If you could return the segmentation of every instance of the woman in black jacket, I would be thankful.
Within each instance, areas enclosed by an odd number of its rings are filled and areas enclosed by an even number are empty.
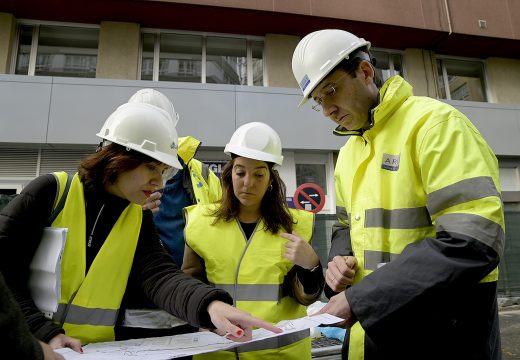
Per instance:
[[[233,340],[250,339],[252,326],[262,327],[278,333],[278,328],[227,305],[233,302],[227,293],[199,282],[183,274],[163,248],[156,233],[150,211],[142,211],[141,206],[152,192],[163,187],[164,183],[180,166],[177,157],[177,135],[171,118],[166,112],[152,105],[127,103],[121,106],[108,118],[98,135],[104,140],[99,150],[81,162],[78,172],[71,181],[68,192],[64,191],[67,175],[62,173],[40,176],[27,185],[22,193],[3,209],[0,218],[0,270],[22,309],[26,321],[35,337],[48,343],[54,348],[68,347],[81,352],[81,344],[113,340],[113,330],[122,297],[127,286],[137,284],[152,301],[165,310],[195,326],[214,328],[230,334]],[[41,236],[55,205],[65,192],[64,208],[49,226],[69,228],[61,265],[61,291],[58,308],[49,321],[36,306],[27,285],[31,260],[39,245]]]

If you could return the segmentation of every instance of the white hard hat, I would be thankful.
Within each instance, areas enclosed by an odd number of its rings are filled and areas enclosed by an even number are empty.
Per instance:
[[[147,103],[158,107],[166,111],[171,117],[173,122],[173,126],[176,127],[179,117],[178,113],[176,113],[173,105],[171,101],[162,93],[154,89],[146,88],[147,89],[142,89],[133,94],[128,101],[128,103]]]
[[[97,135],[103,139],[129,148],[144,154],[167,165],[180,169],[182,168],[177,156],[178,138],[176,130],[172,123],[170,116],[167,112],[156,106],[144,103],[136,103],[126,103],[120,106],[108,117],[103,126]]]
[[[349,59],[351,54],[364,47],[369,49],[371,43],[346,31],[329,29],[313,32],[305,36],[298,44],[293,54],[292,63],[292,68],[294,76],[303,94],[303,98],[299,105],[303,105],[308,99],[311,93],[328,74],[344,59]]]
[[[274,163],[281,166],[283,161],[281,139],[274,129],[264,123],[258,122],[252,122],[243,125],[236,129],[229,142],[223,151],[228,155],[234,154],[242,157]]]

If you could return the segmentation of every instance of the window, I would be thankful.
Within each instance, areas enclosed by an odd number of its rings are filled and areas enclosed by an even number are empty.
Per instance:
[[[375,50],[371,49],[370,51],[371,57],[376,59],[376,65],[375,63],[376,70],[382,78],[383,82],[392,76],[397,75],[403,76],[402,69],[402,56],[400,53],[380,50]]]
[[[498,284],[498,290],[499,294],[510,296],[520,296],[520,195],[520,159],[515,157],[509,157],[507,158],[499,158],[499,172],[500,178],[501,196],[504,203],[505,227],[505,245],[504,252],[499,265],[500,274]]]
[[[166,81],[201,82],[201,68],[202,56],[201,52],[202,44],[202,36],[170,34],[161,34],[159,70],[159,81]]]
[[[506,230],[505,235],[505,245],[504,252],[499,265],[500,276],[498,282],[498,293],[502,295],[513,296],[520,296],[520,203],[504,203],[505,221]]]
[[[335,212],[334,173],[334,161],[332,153],[311,153],[297,152],[293,153],[294,165],[293,171],[285,181],[288,187],[288,191],[287,195],[293,197],[297,188],[303,184],[311,183],[319,186],[324,194],[324,198],[311,198],[324,206],[319,214],[329,214]],[[284,153],[284,164],[292,164],[290,156],[291,153]],[[323,199],[324,204],[320,203]],[[303,207],[305,205],[300,201]],[[306,200],[311,201],[308,198]]]
[[[19,184],[6,184],[0,183],[0,194],[5,195],[13,195],[17,194],[21,192],[22,186]]]
[[[326,170],[326,164],[306,164],[296,163],[296,177],[297,187],[303,184],[308,183],[313,183],[319,185],[323,189],[325,196],[327,193]]]
[[[474,101],[487,102],[484,81],[484,67],[483,62],[476,60],[470,60],[443,58],[437,58],[438,94],[440,98],[450,100]]]
[[[15,74],[30,75],[77,77],[95,78],[96,74],[99,29],[62,26],[36,25],[20,25],[19,32],[16,63],[14,71]]]
[[[210,35],[171,33],[152,33],[144,32],[142,40],[141,80],[149,80],[225,84],[259,86],[263,86],[264,72],[263,63],[263,40],[258,39]]]

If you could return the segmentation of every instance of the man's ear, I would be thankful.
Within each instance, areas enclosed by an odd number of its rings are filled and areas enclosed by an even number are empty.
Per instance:
[[[359,65],[359,69],[363,74],[365,81],[366,84],[369,84],[370,82],[374,82],[374,75],[375,77],[374,71],[375,73],[373,66],[366,60],[362,60]]]

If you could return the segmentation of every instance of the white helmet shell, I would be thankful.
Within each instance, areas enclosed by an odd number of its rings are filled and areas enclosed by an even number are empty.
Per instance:
[[[275,130],[266,124],[261,122],[251,122],[243,125],[236,129],[229,142],[226,146],[224,152],[228,155],[234,154],[239,156],[262,161],[274,163],[281,166],[283,162],[281,139]]]
[[[173,122],[173,126],[176,127],[179,119],[179,116],[174,107],[172,102],[168,98],[167,96],[160,92],[154,89],[149,88],[145,88],[138,91],[129,98],[128,103],[145,103],[153,105],[158,107],[166,111],[171,117]]]
[[[177,156],[178,138],[176,130],[168,113],[160,108],[146,103],[126,103],[120,106],[108,117],[97,136],[103,139],[129,148],[144,154],[167,165],[180,169],[182,168]]]
[[[333,29],[326,29],[313,32],[305,36],[298,44],[293,54],[292,63],[293,74],[303,94],[303,98],[299,105],[302,106],[308,99],[311,93],[328,74],[344,59],[349,59],[350,55],[362,47],[370,48],[370,42],[356,36],[346,31]]]

